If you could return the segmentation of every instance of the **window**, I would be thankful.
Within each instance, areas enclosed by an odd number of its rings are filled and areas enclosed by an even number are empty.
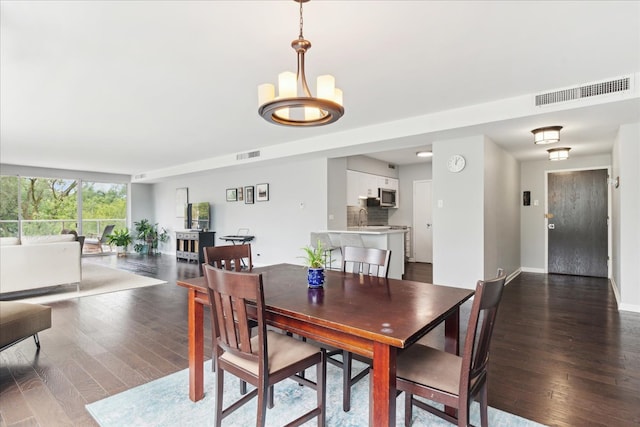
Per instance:
[[[14,176],[2,176],[0,179],[0,237],[19,237],[19,208],[18,204],[19,182],[18,177]]]
[[[21,235],[25,236],[59,234],[64,229],[77,229],[77,200],[78,180],[38,177],[20,177],[21,196],[20,202],[22,229]]]
[[[82,234],[89,236],[101,236],[102,232],[107,225],[112,224],[116,225],[115,229],[121,229],[126,228],[127,190],[127,184],[103,183],[83,181],[82,186]]]
[[[0,176],[0,237],[60,234],[63,229],[76,230],[79,234],[91,236],[100,236],[106,225],[115,224],[117,229],[126,227],[127,197],[127,184],[92,182],[72,179],[41,177]],[[77,208],[81,202],[82,209]]]

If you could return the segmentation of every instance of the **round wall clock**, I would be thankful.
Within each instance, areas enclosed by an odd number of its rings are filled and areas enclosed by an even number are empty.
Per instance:
[[[463,156],[458,154],[454,154],[448,159],[447,163],[447,167],[450,172],[459,172],[463,170],[465,166],[466,162],[464,157]]]

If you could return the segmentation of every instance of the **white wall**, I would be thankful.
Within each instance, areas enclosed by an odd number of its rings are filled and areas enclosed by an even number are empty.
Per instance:
[[[389,209],[389,215],[388,217],[390,225],[403,225],[412,226],[413,222],[413,182],[419,180],[432,180],[432,164],[423,162],[410,165],[405,165],[399,166],[399,172],[398,176],[399,182],[399,196],[400,204],[397,209]]]
[[[177,178],[154,185],[155,221],[171,231],[171,240],[160,249],[166,253],[175,253],[175,231],[183,229],[183,218],[176,218],[175,197],[176,188],[187,187],[189,192],[189,202],[210,202],[212,215],[210,230],[216,232],[216,245],[227,244],[218,238],[226,234],[235,234],[239,228],[248,228],[256,238],[251,242],[254,262],[257,266],[284,262],[300,264],[301,247],[308,245],[310,232],[327,229],[327,159],[301,160],[214,170],[201,176]],[[226,188],[253,186],[260,183],[269,183],[270,201],[247,204],[243,201],[226,202],[225,193]]]
[[[544,217],[546,204],[545,195],[545,179],[547,171],[598,168],[611,166],[611,155],[599,155],[597,156],[571,157],[566,161],[553,162],[546,160],[525,162],[521,163],[521,196],[523,191],[531,191],[531,206],[521,206],[521,264],[523,271],[540,272],[545,272],[545,250],[546,222]],[[534,204],[537,199],[538,207]]]
[[[347,185],[346,180],[347,159],[343,157],[344,158],[328,159],[327,186],[328,190],[327,197],[328,208],[327,217],[327,229],[335,230],[346,229],[347,225],[347,216],[346,201],[347,197],[346,190]]]
[[[621,265],[620,260],[621,256],[620,245],[621,234],[620,213],[620,208],[621,202],[620,198],[621,190],[613,188],[611,190],[611,199],[612,203],[611,220],[612,243],[611,254],[612,274],[611,281],[614,293],[619,304],[621,300],[620,291],[620,283]],[[620,144],[619,140],[620,136],[620,132],[618,132],[615,139],[612,154],[612,161],[611,178],[620,177]]]
[[[65,169],[45,168],[5,164],[0,164],[0,174],[5,175],[14,176],[19,175],[25,177],[33,177],[75,179],[81,179],[85,181],[97,182],[120,183],[126,183],[130,182],[130,175],[102,173],[87,171],[69,170]]]
[[[433,200],[433,283],[468,288],[474,288],[476,281],[484,276],[484,136],[475,136],[466,138],[434,142],[432,146]],[[458,173],[450,173],[446,168],[447,159],[454,154],[460,154],[466,158],[466,168]],[[437,204],[442,201],[442,208]]]
[[[520,168],[518,162],[510,155],[484,135],[454,140],[438,141],[433,144],[433,249],[433,283],[469,288],[474,288],[478,279],[494,277],[498,267],[504,268],[509,275],[518,270],[520,265],[520,239],[519,182]],[[445,165],[452,154],[460,154],[467,160],[464,170],[458,173],[450,173]]]
[[[398,178],[398,173],[399,167],[394,165],[393,169],[388,166],[391,164],[363,155],[358,155],[356,156],[351,156],[347,157],[347,169],[357,171],[383,176],[395,178]]]
[[[130,229],[135,241],[134,228],[133,223],[141,220],[142,219],[148,219],[152,224],[156,222],[154,206],[154,187],[150,184],[137,184],[133,183],[129,185],[129,199],[127,216],[128,222],[127,226]]]
[[[621,126],[614,144],[612,177],[620,177],[620,187],[613,190],[613,210],[612,219],[614,223],[613,240],[613,281],[620,295],[619,309],[640,312],[640,168],[640,123]]]
[[[484,198],[484,278],[494,277],[498,268],[503,268],[508,275],[520,269],[520,211],[519,206],[521,202],[520,195],[520,167],[517,161],[509,154],[496,145],[489,138],[485,138],[485,148],[484,165],[485,169]]]

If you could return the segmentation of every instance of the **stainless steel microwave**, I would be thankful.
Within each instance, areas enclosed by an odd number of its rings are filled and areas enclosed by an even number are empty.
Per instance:
[[[380,201],[380,207],[396,207],[396,190],[383,188],[378,188],[378,197]]]

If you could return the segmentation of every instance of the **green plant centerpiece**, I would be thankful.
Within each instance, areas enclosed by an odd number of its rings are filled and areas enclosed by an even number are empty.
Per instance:
[[[142,219],[142,220],[134,222],[137,243],[134,246],[134,250],[139,253],[146,254],[153,254],[157,253],[158,243],[168,241],[169,238],[168,231],[163,227],[159,233],[158,228],[158,223],[153,224],[147,219]]]
[[[321,242],[319,240],[315,248],[309,246],[302,248],[305,253],[305,256],[301,256],[305,261],[308,268],[307,273],[307,279],[309,288],[322,288],[324,281],[324,262],[325,252]]]
[[[107,236],[107,243],[110,245],[115,245],[117,248],[117,252],[118,256],[126,256],[126,252],[127,248],[133,241],[128,229],[122,229],[120,230],[116,230],[111,234]]]

